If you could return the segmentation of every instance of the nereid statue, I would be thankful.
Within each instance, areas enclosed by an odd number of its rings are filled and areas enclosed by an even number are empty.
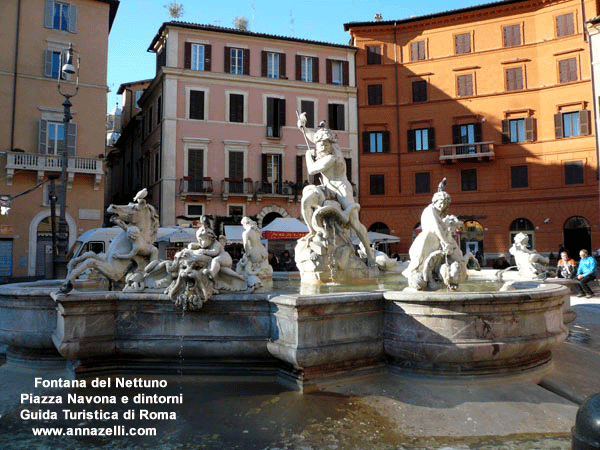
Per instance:
[[[518,233],[514,238],[514,242],[509,251],[514,256],[518,271],[520,276],[525,279],[530,279],[543,278],[548,270],[549,259],[536,253],[535,249],[531,250],[527,248],[529,237],[523,233]]]
[[[248,286],[253,286],[261,283],[260,280],[271,279],[273,274],[273,269],[268,260],[268,254],[267,250],[261,242],[261,232],[256,222],[248,217],[243,217],[241,223],[244,228],[242,235],[242,239],[244,250],[244,254],[238,263],[236,268],[236,272],[243,275],[248,281]]]
[[[435,290],[444,285],[451,289],[456,289],[460,282],[468,280],[467,267],[468,259],[464,256],[452,235],[462,224],[456,216],[446,214],[451,201],[451,196],[445,191],[446,179],[444,178],[438,187],[438,191],[433,195],[431,204],[425,208],[421,216],[421,232],[414,241],[409,250],[410,261],[403,274],[408,280],[409,288],[420,290]]]
[[[61,288],[61,292],[66,293],[73,289],[73,282],[89,269],[96,271],[105,277],[112,283],[120,282],[135,273],[139,276],[143,270],[150,262],[158,259],[158,250],[153,244],[156,239],[159,226],[159,220],[155,208],[146,202],[147,189],[143,189],[135,196],[134,201],[126,205],[109,205],[107,212],[113,214],[110,221],[124,230],[110,243],[106,253],[97,254],[91,251],[71,260],[68,265],[68,272],[64,283]]]
[[[304,134],[308,147],[305,158],[309,175],[321,175],[321,185],[309,185],[304,188],[302,194],[301,207],[303,218],[309,230],[308,234],[299,240],[295,250],[295,259],[303,282],[324,282],[345,279],[362,279],[377,276],[377,268],[373,251],[370,246],[366,229],[359,219],[360,206],[354,199],[353,188],[346,175],[346,165],[335,135],[322,121],[316,133],[306,129],[306,113],[301,113],[298,119],[298,127]],[[357,235],[365,250],[367,263],[365,264],[357,254],[350,238],[351,229]],[[310,149],[309,140],[315,144],[315,149]]]

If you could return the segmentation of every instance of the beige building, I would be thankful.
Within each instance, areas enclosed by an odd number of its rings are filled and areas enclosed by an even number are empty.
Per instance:
[[[0,95],[4,100],[0,109],[0,196],[14,197],[42,183],[37,189],[12,199],[8,214],[0,216],[0,280],[11,277],[42,276],[51,269],[47,264],[52,247],[48,190],[48,175],[61,173],[61,152],[65,145],[62,98],[57,88],[61,52],[71,44],[81,57],[78,94],[72,99],[72,124],[69,128],[66,213],[70,244],[82,231],[102,225],[103,201],[106,105],[108,36],[119,5],[119,0],[3,0],[0,4],[0,29],[5,52],[0,61]],[[73,84],[65,80],[61,83],[65,89],[73,89]]]
[[[243,215],[254,216],[262,226],[279,217],[300,217],[300,198],[302,186],[309,181],[304,160],[306,142],[296,126],[298,110],[308,113],[308,128],[315,128],[324,119],[337,135],[341,151],[346,160],[348,178],[355,183],[358,178],[357,151],[358,144],[356,95],[353,47],[198,24],[167,22],[162,25],[148,49],[157,54],[157,73],[139,99],[140,112],[135,127],[130,120],[123,119],[124,130],[117,145],[122,152],[120,161],[114,161],[114,172],[122,170],[131,181],[123,186],[122,192],[133,192],[132,187],[147,187],[149,192],[147,199],[160,210],[161,225],[190,224],[204,214],[214,217],[217,225],[238,224]],[[124,97],[123,111],[129,110]]]

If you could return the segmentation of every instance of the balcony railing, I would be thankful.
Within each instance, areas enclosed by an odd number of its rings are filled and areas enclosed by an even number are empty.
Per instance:
[[[6,166],[7,174],[7,184],[11,185],[13,176],[15,170],[29,170],[37,172],[39,181],[43,180],[45,172],[60,172],[62,169],[62,156],[58,155],[30,153],[12,152],[7,152],[7,162]],[[68,185],[70,188],[75,174],[88,174],[95,175],[95,180],[94,189],[98,190],[103,174],[103,160],[99,158],[95,158],[73,157],[69,156],[67,165]]]
[[[481,158],[494,159],[494,141],[488,141],[486,142],[463,143],[459,144],[447,145],[440,146],[440,161],[455,160],[473,158]]]
[[[213,182],[211,177],[197,178],[187,177],[187,176],[180,179],[179,184],[179,191],[180,195],[184,198],[189,195],[202,195],[211,196],[213,192]]]
[[[231,178],[227,177],[221,181],[221,188],[222,196],[223,200],[227,200],[228,196],[244,196],[248,197],[248,199],[252,197],[254,193],[254,184],[252,179],[248,178],[243,179],[241,178]]]

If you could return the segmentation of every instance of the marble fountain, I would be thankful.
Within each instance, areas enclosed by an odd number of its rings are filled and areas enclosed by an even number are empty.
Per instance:
[[[300,114],[299,128],[316,147],[306,151],[308,173],[322,175],[323,185],[305,187],[302,197],[302,213],[310,233],[298,241],[295,254],[300,277],[291,281],[274,277],[256,225],[250,218],[243,218],[245,255],[233,271],[231,259],[206,219],[197,230],[198,241],[179,252],[172,261],[159,261],[152,247],[159,223],[154,208],[146,202],[142,190],[129,205],[111,205],[108,210],[123,230],[104,255],[86,254],[70,263],[67,280],[0,285],[0,342],[8,345],[7,360],[19,365],[68,367],[76,378],[93,374],[156,373],[228,375],[237,374],[267,376],[297,390],[313,389],[330,380],[367,375],[381,371],[424,376],[500,376],[525,373],[534,375],[551,365],[551,350],[567,338],[564,312],[569,311],[569,288],[528,277],[500,284],[490,270],[477,273],[475,282],[470,282],[469,257],[462,254],[451,233],[460,223],[456,217],[446,213],[451,200],[443,180],[421,219],[422,231],[410,248],[410,263],[403,268],[370,247],[366,230],[357,217],[360,206],[355,202],[335,135],[324,126],[314,132],[307,130]],[[95,282],[92,275],[96,273],[109,280],[115,290],[106,290],[106,282]],[[350,242],[352,232],[360,239],[360,251]],[[537,264],[533,257],[522,260]]]

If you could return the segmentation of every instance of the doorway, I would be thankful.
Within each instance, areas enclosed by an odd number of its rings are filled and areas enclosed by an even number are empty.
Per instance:
[[[563,230],[564,244],[571,256],[576,258],[580,250],[585,249],[589,251],[590,255],[594,254],[592,247],[591,236],[591,227],[589,221],[583,217],[579,216],[573,216],[566,221]]]

